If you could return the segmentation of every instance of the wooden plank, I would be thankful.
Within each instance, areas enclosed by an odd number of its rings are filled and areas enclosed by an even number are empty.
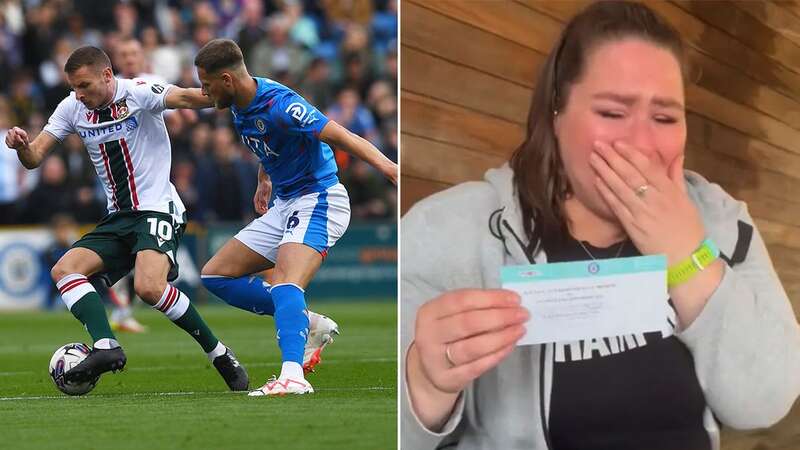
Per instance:
[[[768,244],[767,247],[770,257],[773,261],[774,265],[781,268],[781,270],[791,269],[800,267],[800,252],[797,252],[796,249],[791,248],[778,244]],[[775,263],[777,261],[780,263]]]
[[[567,21],[594,2],[591,0],[567,0],[559,1],[537,0],[516,0],[519,2],[533,9],[541,12],[563,23]]]
[[[777,173],[761,170],[747,163],[721,155],[704,148],[692,145],[687,148],[686,155],[686,163],[687,167],[725,186],[726,190],[735,197],[739,193],[746,191],[780,200],[789,205],[800,207],[800,199],[795,198],[793,194],[800,185],[800,181]]]
[[[780,122],[796,130],[800,130],[800,91],[795,98],[791,98],[765,86],[746,76],[740,72],[720,63],[695,49],[689,48],[687,52],[688,61],[692,71],[697,73],[691,81],[707,90],[726,98],[759,111]]]
[[[666,19],[679,31],[685,42],[705,54],[729,66],[735,70],[741,71],[763,84],[791,98],[796,98],[800,88],[800,75],[776,63],[772,60],[734,40],[728,35],[705,24],[700,20],[673,4],[661,1],[644,1],[647,5]],[[591,0],[563,1],[531,0],[518,0],[531,8],[564,22],[591,3]]]
[[[800,45],[800,18],[790,13],[785,9],[771,1],[746,1],[732,1],[733,6],[744,11],[765,25],[776,31],[796,44]]]
[[[715,0],[672,0],[679,8],[700,19],[707,24],[727,33],[754,51],[770,57],[775,64],[779,64],[800,75],[800,47],[796,44],[741,10],[732,6],[732,2]]]
[[[401,188],[402,192],[401,199],[401,215],[405,214],[416,202],[436,192],[446,189],[450,185],[433,181],[410,176],[403,173],[401,177]]]
[[[800,217],[800,209],[793,204],[788,204],[784,201],[775,199],[749,191],[740,191],[736,193],[736,198],[746,202],[748,207],[749,213],[754,217],[765,218],[786,225],[797,224],[797,217]]]
[[[678,29],[682,36],[690,45],[737,70],[741,70],[753,78],[790,97],[794,98],[800,90],[800,75],[795,72],[775,63],[769,58],[731,39],[729,35],[708,26],[692,15],[672,4],[664,2],[654,1],[646,4],[663,16]]]
[[[457,146],[508,157],[520,144],[524,137],[524,129],[518,124],[475,112],[462,107],[419,95],[403,90],[401,94],[401,104],[402,110],[401,119],[403,133],[451,144]]]
[[[411,2],[425,7],[442,15],[515,42],[544,54],[548,54],[553,44],[561,33],[562,23],[550,17],[518,3],[508,2],[482,1],[459,1],[439,0],[432,2],[426,2],[422,0],[408,0]]]
[[[403,171],[408,175],[448,184],[453,184],[482,179],[485,172],[490,168],[502,165],[508,159],[498,155],[479,152],[450,145],[411,135],[402,135],[404,158]]]
[[[788,12],[796,17],[800,18],[800,2],[793,0],[772,0],[775,4],[783,8]]]
[[[800,249],[800,225],[789,225],[777,223],[763,218],[754,218],[754,221],[765,242],[770,243],[781,243],[781,245],[797,250]],[[792,269],[800,278],[800,272],[794,268]]]
[[[417,49],[498,77],[525,86],[532,87],[540,66],[544,58],[542,54],[520,44],[479,29],[406,1],[403,5],[402,20],[402,45]],[[442,33],[452,36],[458,36],[458,39],[442,39]]]
[[[790,152],[749,136],[736,129],[726,126],[690,111],[687,115],[687,139],[688,143],[699,145],[717,153],[722,153],[734,158],[749,162],[760,168],[771,170],[792,177],[800,177],[800,155]]]
[[[525,100],[531,98],[531,90],[510,82],[461,65],[454,64],[435,56],[404,46],[402,56],[403,60],[402,69],[403,89],[407,91],[459,105],[472,110],[524,125],[527,121],[528,106]]]
[[[739,104],[696,85],[689,85],[686,89],[686,99],[687,107],[699,112],[703,115],[721,123],[742,131],[751,136],[794,153],[800,154],[800,131],[790,127],[750,108]]]

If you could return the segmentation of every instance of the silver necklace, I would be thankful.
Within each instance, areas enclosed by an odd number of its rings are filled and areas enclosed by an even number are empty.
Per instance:
[[[587,248],[580,239],[578,241],[580,245],[584,250],[592,259],[593,260],[598,260],[594,256]],[[626,240],[623,240],[618,249],[614,258],[618,258],[625,244]]]

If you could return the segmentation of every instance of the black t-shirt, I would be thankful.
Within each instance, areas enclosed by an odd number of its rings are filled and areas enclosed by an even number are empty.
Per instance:
[[[703,414],[706,406],[704,397],[696,376],[692,356],[687,348],[670,331],[666,337],[658,332],[555,344],[552,385],[549,415],[549,433],[552,450],[613,450],[709,450],[712,444],[703,424]],[[569,239],[562,244],[544,248],[550,262],[562,262],[592,259],[576,240]],[[604,249],[583,243],[595,259],[615,258],[619,249],[619,243]],[[622,248],[620,257],[641,256],[629,239]]]

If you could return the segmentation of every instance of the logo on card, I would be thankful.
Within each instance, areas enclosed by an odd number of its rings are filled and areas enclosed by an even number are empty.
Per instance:
[[[519,273],[519,276],[524,278],[528,278],[535,277],[540,275],[540,272],[539,272],[535,270],[528,270]]]
[[[596,274],[598,273],[600,269],[598,264],[595,262],[593,262],[588,265],[588,272],[591,274]]]
[[[264,121],[261,119],[256,119],[255,123],[256,127],[259,131],[260,132],[265,132],[265,128],[266,129]]]

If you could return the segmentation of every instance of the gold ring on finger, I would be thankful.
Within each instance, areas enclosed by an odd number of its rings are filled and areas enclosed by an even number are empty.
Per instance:
[[[448,343],[445,348],[445,356],[447,361],[451,367],[455,367],[457,364],[454,362],[450,352],[450,346]]]

